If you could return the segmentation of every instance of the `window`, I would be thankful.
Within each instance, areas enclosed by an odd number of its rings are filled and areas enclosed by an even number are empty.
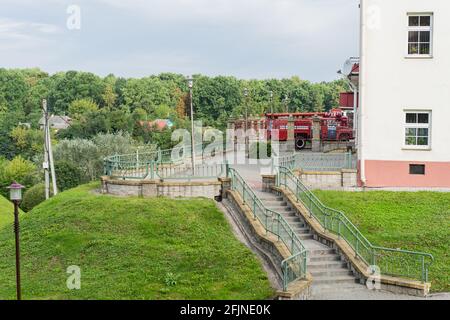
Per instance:
[[[405,146],[408,148],[419,148],[428,149],[430,146],[430,130],[431,116],[431,112],[414,112],[407,111],[405,114]]]
[[[410,163],[409,170],[411,175],[425,175],[425,165],[411,164]]]
[[[432,36],[433,14],[409,14],[408,17],[408,56],[431,56],[432,52]]]

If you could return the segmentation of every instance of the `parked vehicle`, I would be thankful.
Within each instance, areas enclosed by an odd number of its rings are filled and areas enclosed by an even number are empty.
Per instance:
[[[353,130],[349,125],[348,118],[341,109],[333,109],[329,112],[315,113],[269,113],[265,115],[265,126],[267,139],[271,139],[273,130],[278,130],[279,134],[279,141],[286,141],[288,138],[288,127],[289,117],[292,116],[294,120],[294,135],[296,148],[299,150],[305,148],[307,141],[311,141],[313,137],[313,118],[317,116],[320,120],[320,139],[323,141],[348,141],[353,139]]]

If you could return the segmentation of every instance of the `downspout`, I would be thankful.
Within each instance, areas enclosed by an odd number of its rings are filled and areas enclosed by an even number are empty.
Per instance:
[[[366,27],[365,10],[365,0],[361,0],[360,3],[360,59],[359,71],[360,73],[359,80],[359,101],[358,124],[358,157],[360,164],[360,176],[363,188],[366,186],[366,176],[364,152],[363,148],[364,146],[364,135],[362,130],[363,126],[364,108],[363,99],[365,96],[365,80],[366,75],[364,70],[366,62],[365,43],[365,31]]]

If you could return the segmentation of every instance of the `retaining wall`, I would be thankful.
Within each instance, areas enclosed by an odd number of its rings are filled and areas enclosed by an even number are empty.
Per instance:
[[[175,181],[169,182],[164,182],[156,180],[119,180],[111,179],[108,177],[101,177],[102,187],[102,193],[120,196],[134,196],[150,198],[153,197],[163,196],[171,198],[180,198],[178,197],[188,198],[201,197],[213,199],[221,193],[221,183],[219,180],[203,181],[179,182]]]

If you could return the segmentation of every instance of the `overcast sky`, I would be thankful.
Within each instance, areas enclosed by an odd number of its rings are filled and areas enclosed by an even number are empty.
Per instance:
[[[173,72],[185,74],[232,75],[242,78],[278,78],[296,75],[311,81],[325,81],[337,79],[336,72],[347,58],[358,54],[358,22],[359,17],[358,0],[69,0],[0,0],[0,67],[13,68],[38,67],[50,73],[68,70],[79,70],[90,71],[103,76],[113,73],[119,76],[138,77],[165,72]],[[67,20],[73,28],[76,15],[66,13],[70,5],[78,5],[81,13],[81,29],[68,29]]]

